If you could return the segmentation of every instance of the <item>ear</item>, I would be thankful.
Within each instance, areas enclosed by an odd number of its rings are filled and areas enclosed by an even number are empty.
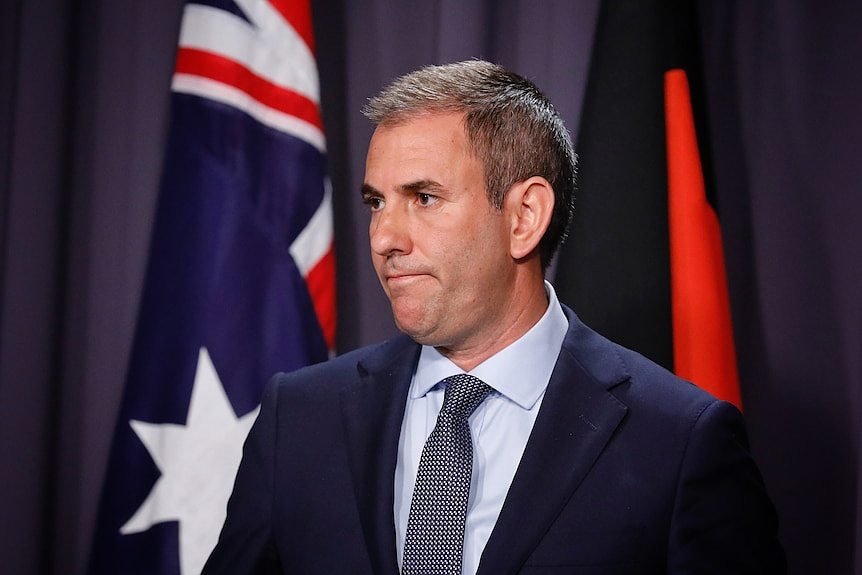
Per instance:
[[[555,202],[553,189],[551,185],[544,177],[534,176],[512,185],[504,201],[505,212],[510,220],[510,254],[514,259],[519,260],[528,256],[535,250],[549,225]]]

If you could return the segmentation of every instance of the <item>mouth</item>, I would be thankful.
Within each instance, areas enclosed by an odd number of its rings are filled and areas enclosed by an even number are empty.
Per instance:
[[[391,289],[408,287],[414,283],[418,282],[425,278],[429,277],[429,275],[424,273],[414,273],[398,273],[385,276],[386,285]]]
[[[405,282],[427,276],[427,274],[421,273],[409,273],[405,274],[395,274],[386,276],[386,281],[389,283],[396,283]]]

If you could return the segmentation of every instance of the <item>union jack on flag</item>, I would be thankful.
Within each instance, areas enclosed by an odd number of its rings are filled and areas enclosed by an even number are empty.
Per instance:
[[[273,374],[324,360],[332,350],[335,332],[332,203],[328,180],[310,10],[307,0],[194,1],[185,7],[172,86],[172,116],[165,163],[137,329],[107,471],[89,565],[90,574],[198,574],[218,538],[246,434],[256,416],[265,382]]]

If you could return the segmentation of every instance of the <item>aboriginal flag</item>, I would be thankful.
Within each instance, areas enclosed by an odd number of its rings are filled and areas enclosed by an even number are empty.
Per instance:
[[[89,574],[192,575],[200,572],[219,535],[246,435],[256,416],[265,383],[277,371],[290,371],[327,358],[332,349],[335,325],[332,210],[308,0],[191,1],[185,7],[172,86],[172,119],[140,313],[104,486],[89,567]]]
[[[577,146],[580,161],[579,188],[571,234],[560,253],[555,284],[562,300],[572,305],[585,322],[610,338],[645,355],[720,398],[741,406],[720,228],[718,222],[699,67],[700,59],[696,16],[692,2],[664,0],[605,0],[601,7]]]

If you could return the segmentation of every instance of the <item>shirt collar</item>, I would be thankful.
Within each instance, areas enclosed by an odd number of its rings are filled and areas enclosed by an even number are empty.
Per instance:
[[[568,328],[568,322],[551,284],[546,281],[545,286],[549,301],[548,308],[536,324],[520,338],[467,373],[477,377],[523,408],[530,409],[546,389]],[[433,347],[423,345],[410,393],[411,398],[421,398],[448,376],[464,373],[461,369]]]

